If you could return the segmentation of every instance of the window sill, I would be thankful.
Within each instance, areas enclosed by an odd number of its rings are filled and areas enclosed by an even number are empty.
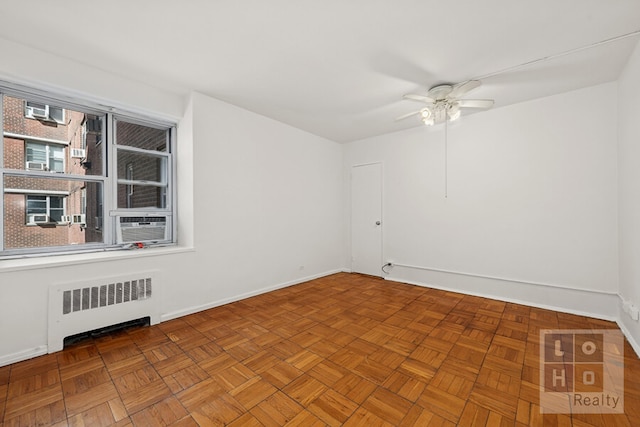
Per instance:
[[[87,264],[104,261],[108,261],[124,259],[129,259],[133,257],[148,257],[193,252],[196,250],[192,247],[172,245],[171,246],[155,247],[148,247],[141,249],[128,249],[68,254],[38,256],[14,259],[0,259],[0,273],[54,267],[60,267],[71,265]]]

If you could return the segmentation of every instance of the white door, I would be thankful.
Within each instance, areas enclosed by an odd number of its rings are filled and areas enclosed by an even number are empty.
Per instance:
[[[351,252],[352,258],[351,267],[352,271],[382,277],[382,165],[377,163],[351,167]]]

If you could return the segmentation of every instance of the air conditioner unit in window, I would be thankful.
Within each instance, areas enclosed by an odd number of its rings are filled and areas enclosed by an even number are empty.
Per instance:
[[[61,218],[61,222],[66,223],[71,223],[72,221],[72,216],[68,215],[62,215]]]
[[[32,106],[33,105],[28,105],[26,108],[27,112],[27,116],[28,115],[35,118],[40,118],[47,119],[49,118],[48,105],[45,105],[44,108]]]
[[[38,224],[45,224],[50,222],[49,216],[45,214],[32,214],[29,219],[29,223]]]
[[[72,215],[72,223],[75,224],[85,225],[86,223],[86,215],[84,214],[76,214]]]
[[[82,158],[86,157],[86,150],[81,148],[71,148],[71,157],[74,158]]]
[[[117,243],[154,243],[169,240],[170,219],[165,216],[116,216],[116,227]]]
[[[27,161],[26,164],[26,168],[29,170],[40,170],[44,171],[48,169],[45,163],[29,161]]]

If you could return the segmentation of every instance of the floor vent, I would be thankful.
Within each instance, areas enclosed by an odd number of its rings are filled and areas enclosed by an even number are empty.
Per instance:
[[[77,282],[52,285],[49,291],[48,353],[63,350],[65,338],[85,334],[90,334],[98,330],[148,317],[152,325],[160,322],[160,300],[158,292],[161,288],[158,284],[158,275],[154,272],[139,272],[116,277],[111,277],[95,279],[89,279]]]
[[[89,339],[95,339],[118,332],[133,328],[144,327],[150,325],[150,318],[147,317],[142,318],[105,327],[69,336],[64,339],[64,347],[71,346]]]
[[[124,281],[97,286],[80,288],[63,291],[62,310],[63,314],[102,307],[150,298],[152,294],[152,279],[148,277],[144,278]]]

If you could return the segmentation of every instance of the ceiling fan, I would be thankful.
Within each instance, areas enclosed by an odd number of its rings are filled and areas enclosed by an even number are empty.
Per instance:
[[[405,94],[402,98],[426,104],[427,105],[419,110],[398,117],[396,120],[402,120],[414,116],[419,115],[422,122],[427,125],[432,125],[455,120],[459,118],[462,110],[467,108],[472,109],[486,110],[493,106],[494,101],[489,99],[460,99],[461,96],[481,85],[480,80],[469,80],[454,85],[448,84],[443,84],[435,86],[429,89],[426,95],[416,94]]]
[[[461,96],[481,85],[480,80],[470,80],[453,85],[449,84],[437,85],[429,89],[426,95],[414,94],[407,94],[402,97],[405,99],[419,102],[427,105],[419,110],[400,116],[395,120],[401,120],[418,115],[423,123],[430,126],[441,123],[445,123],[444,130],[444,197],[448,198],[448,176],[447,123],[458,119],[461,114],[461,110],[466,108],[484,110],[491,108],[494,104],[494,100],[486,99],[460,99]]]

